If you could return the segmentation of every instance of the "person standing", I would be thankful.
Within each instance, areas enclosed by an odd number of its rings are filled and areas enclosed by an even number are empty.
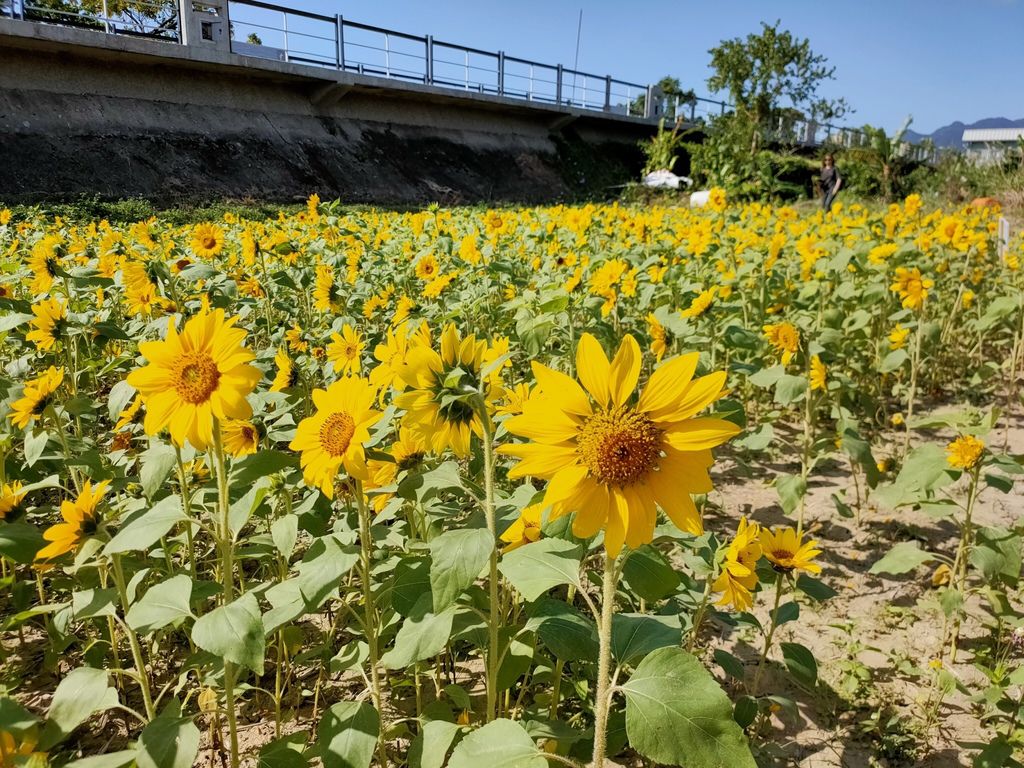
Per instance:
[[[824,158],[821,173],[821,185],[823,197],[822,202],[823,209],[826,213],[830,211],[835,198],[842,185],[843,181],[835,165],[834,155],[828,153]]]

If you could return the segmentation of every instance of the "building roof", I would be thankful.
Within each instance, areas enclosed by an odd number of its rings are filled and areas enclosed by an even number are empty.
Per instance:
[[[1018,138],[1024,136],[1024,127],[1016,128],[990,129],[968,129],[964,130],[962,140],[965,143],[987,143],[1016,142]]]

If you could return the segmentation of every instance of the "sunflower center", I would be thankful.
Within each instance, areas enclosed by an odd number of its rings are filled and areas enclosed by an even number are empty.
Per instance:
[[[202,243],[205,249],[212,250],[216,247],[217,243],[216,239],[211,236],[207,236],[203,238]]]
[[[618,485],[629,485],[642,479],[655,467],[660,456],[663,440],[663,432],[645,415],[627,407],[622,407],[613,410],[595,413],[581,427],[577,436],[577,451],[584,464],[599,482]]]
[[[321,446],[324,451],[335,458],[343,456],[349,446],[354,434],[355,426],[353,418],[347,412],[337,412],[329,415],[324,421],[320,428],[319,435]]]
[[[186,402],[195,405],[207,401],[218,386],[220,373],[213,359],[206,352],[188,352],[179,359],[177,379],[174,386],[177,393]]]

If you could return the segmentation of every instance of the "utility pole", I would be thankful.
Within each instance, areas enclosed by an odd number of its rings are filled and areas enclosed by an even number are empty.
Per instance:
[[[583,12],[582,6],[579,11],[577,33],[576,45],[573,72],[573,100],[576,100],[577,75],[581,35]]]

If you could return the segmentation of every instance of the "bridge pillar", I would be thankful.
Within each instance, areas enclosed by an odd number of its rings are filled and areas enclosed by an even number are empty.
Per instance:
[[[210,47],[227,52],[231,50],[230,41],[231,35],[228,6],[228,0],[178,0],[181,37],[181,44]]]

